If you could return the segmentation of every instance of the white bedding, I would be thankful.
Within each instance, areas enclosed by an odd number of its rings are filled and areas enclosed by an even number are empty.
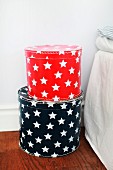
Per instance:
[[[104,52],[102,51],[98,51],[95,56],[95,57],[90,77],[86,94],[85,102],[84,119],[85,129],[85,133],[86,139],[87,139],[97,155],[103,163],[106,166],[107,170],[113,170],[113,53]]]
[[[105,26],[104,28],[98,29],[98,32],[100,36],[109,38],[109,39],[113,40],[113,27],[111,26]]]
[[[108,52],[112,52],[113,54],[113,40],[107,39],[109,38],[98,36],[100,37],[97,37],[96,41],[96,45],[98,49],[104,51]]]

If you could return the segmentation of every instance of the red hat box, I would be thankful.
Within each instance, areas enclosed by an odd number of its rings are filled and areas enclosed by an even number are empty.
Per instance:
[[[81,61],[82,49],[80,46],[72,45],[74,46],[64,45],[41,45],[43,46],[39,46],[29,47],[25,49],[26,62],[27,80],[28,90],[29,88],[28,94],[32,97],[37,100],[45,100],[52,101],[67,100],[72,99],[80,95],[81,91]]]

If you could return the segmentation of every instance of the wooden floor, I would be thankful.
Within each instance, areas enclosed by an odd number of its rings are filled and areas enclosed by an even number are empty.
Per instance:
[[[0,132],[0,170],[106,170],[105,168],[99,160],[97,156],[95,154],[86,140],[84,136],[84,129],[82,128],[80,141],[80,145],[78,149],[74,152],[68,155],[63,157],[53,158],[40,158],[33,156],[31,156],[26,153],[20,149],[18,145],[19,139],[19,132]]]

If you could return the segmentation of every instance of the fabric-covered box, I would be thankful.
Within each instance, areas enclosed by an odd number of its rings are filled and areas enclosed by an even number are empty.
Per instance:
[[[34,97],[34,99],[41,100],[49,100],[54,101],[65,100],[69,100],[74,98],[80,95],[81,91],[81,58],[82,50],[80,46],[57,45],[49,46],[51,45],[49,45],[44,45],[46,46],[41,46],[29,47],[25,49],[26,63],[27,78],[28,92],[30,96]]]
[[[77,98],[69,101],[57,102],[46,102],[36,101],[32,98],[28,96],[28,88],[26,87],[22,87],[18,92],[18,96],[20,104],[20,147],[26,152],[30,154],[35,156],[50,157],[56,157],[66,155],[74,151],[78,148],[79,145],[80,127],[81,118],[80,117],[81,103],[83,96],[82,92],[81,95]]]

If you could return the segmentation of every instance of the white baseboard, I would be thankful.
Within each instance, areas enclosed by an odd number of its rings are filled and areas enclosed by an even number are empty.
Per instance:
[[[19,111],[18,106],[14,105],[8,105],[10,106],[6,105],[7,106],[0,105],[0,131],[18,131],[20,127],[19,124]]]

